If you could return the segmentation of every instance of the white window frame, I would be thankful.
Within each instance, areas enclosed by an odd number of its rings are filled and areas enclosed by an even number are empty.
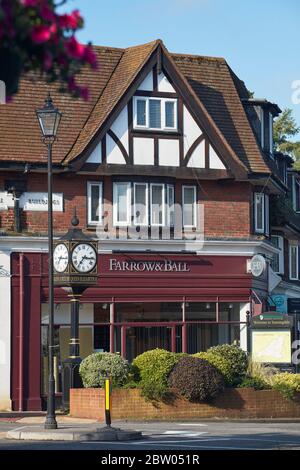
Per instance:
[[[271,237],[271,242],[274,246],[280,250],[281,251],[277,254],[272,256],[278,256],[278,271],[276,271],[274,270],[275,273],[280,274],[284,274],[284,240],[283,236],[279,235],[276,235],[272,234]],[[276,238],[277,240],[277,244],[273,243],[273,239]]]
[[[266,236],[269,236],[270,232],[270,228],[269,205],[269,195],[267,194],[265,194],[264,209],[265,215],[264,213],[265,221],[265,232]]]
[[[273,115],[270,111],[269,114],[269,152],[272,158],[273,158],[273,147],[274,143],[273,134]]]
[[[103,197],[102,193],[103,189],[103,183],[98,181],[88,181],[87,184],[87,215],[88,225],[102,225],[103,208],[102,207],[103,201]],[[92,205],[91,194],[92,190],[92,186],[98,186],[99,188],[99,220],[97,221],[91,219]]]
[[[255,192],[254,195],[254,227],[255,233],[260,233],[264,234],[265,232],[265,194],[263,193]],[[257,211],[257,197],[260,197],[262,201],[262,227],[260,228],[258,228],[258,223],[257,225],[258,220]]]
[[[130,226],[131,224],[131,183],[127,182],[114,182],[113,185],[113,225],[116,226]],[[118,213],[116,200],[117,202],[117,189],[118,185],[126,185],[127,189],[127,220],[125,221],[118,221],[117,218],[117,213]]]
[[[134,182],[133,187],[133,197],[134,217],[134,225],[137,226],[148,226],[149,224],[149,185],[148,183],[140,182]],[[146,209],[145,207],[146,213],[146,222],[144,223],[137,222],[136,215],[136,187],[139,186],[145,186],[146,188]]]
[[[163,183],[150,183],[150,222],[151,226],[156,227],[160,227],[165,226],[165,224],[166,218],[165,220],[166,212],[166,204],[165,189],[166,185]],[[162,223],[160,224],[154,224],[152,220],[152,190],[153,186],[161,186],[162,188]]]
[[[299,265],[298,252],[299,248],[298,245],[290,244],[289,247],[289,276],[290,280],[298,280],[299,278]],[[292,274],[292,261],[291,263],[292,257],[292,252],[294,251],[296,255],[296,277],[293,277]]]
[[[166,226],[171,227],[172,227],[175,225],[175,190],[174,185],[168,184],[166,186]],[[171,219],[170,215],[172,211],[174,215],[174,222],[172,225],[171,223]],[[172,200],[171,202],[169,198],[169,192],[170,188],[172,191]],[[172,210],[170,210],[170,207],[172,207]]]
[[[260,114],[261,130],[261,146],[263,150],[265,146],[264,139],[264,133],[265,129],[264,124],[264,110],[261,106],[260,109]]]
[[[188,185],[183,185],[182,188],[182,224],[183,228],[190,228],[188,229],[196,228],[197,226],[197,190],[196,186]],[[194,221],[194,225],[185,225],[184,222],[184,205],[185,207],[184,198],[184,193],[186,188],[190,189],[192,188],[194,193],[193,214]]]
[[[133,115],[134,113],[133,125],[135,129],[144,129],[152,131],[178,131],[178,103],[176,98],[167,98],[155,97],[133,96]],[[161,103],[161,128],[153,128],[149,127],[149,100],[159,100]],[[146,125],[137,125],[137,101],[141,100],[146,102]],[[165,106],[166,102],[174,102],[174,127],[170,127],[166,126],[166,115]]]

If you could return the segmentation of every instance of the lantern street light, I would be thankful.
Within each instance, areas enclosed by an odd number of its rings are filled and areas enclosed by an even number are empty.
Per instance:
[[[49,304],[49,321],[48,344],[48,364],[49,378],[47,404],[47,414],[44,426],[47,429],[57,429],[57,423],[55,413],[55,390],[54,367],[54,299],[53,276],[53,218],[52,195],[52,146],[56,138],[57,132],[61,118],[61,114],[58,109],[54,107],[50,94],[48,92],[44,107],[35,111],[38,119],[42,134],[44,144],[47,146],[48,152],[47,166],[48,178],[48,250]]]

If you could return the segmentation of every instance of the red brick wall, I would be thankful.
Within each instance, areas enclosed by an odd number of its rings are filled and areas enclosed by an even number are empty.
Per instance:
[[[243,183],[208,181],[188,181],[184,183],[198,185],[198,199],[204,206],[204,229],[206,237],[235,237],[240,238],[249,237],[250,231],[250,213],[252,197],[250,186],[247,182]],[[64,193],[64,212],[53,212],[55,233],[64,233],[69,227],[74,207],[76,207],[81,227],[86,227],[87,220],[86,213],[86,195],[87,181],[99,180],[101,178],[83,175],[54,175],[53,192]],[[47,230],[47,212],[21,211],[22,230],[35,234],[45,234]],[[47,175],[43,174],[29,173],[27,177],[27,190],[34,192],[47,192]],[[111,210],[110,201],[112,197],[112,186],[110,177],[103,177],[104,187],[104,211],[108,211],[104,224],[111,220]],[[4,211],[0,211],[0,228],[9,230],[13,229],[13,212],[11,211],[6,215]],[[176,181],[176,201],[181,202],[181,181]],[[0,174],[0,190],[4,190],[4,179],[17,177],[8,174],[4,176]]]
[[[240,418],[300,418],[300,395],[295,401],[287,400],[276,390],[257,391],[252,389],[227,389],[210,403],[192,403],[180,397],[169,403],[158,402],[154,403],[145,400],[138,389],[127,390],[115,389],[112,395],[112,419],[156,419],[164,420],[210,418],[229,418],[233,419]],[[104,393],[102,389],[72,389],[70,397],[70,414],[75,417],[94,418],[102,421],[104,417]]]

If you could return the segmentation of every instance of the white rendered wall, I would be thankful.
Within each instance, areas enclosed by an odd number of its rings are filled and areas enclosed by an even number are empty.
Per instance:
[[[152,69],[143,81],[138,88],[138,90],[145,91],[153,91],[153,76]]]
[[[159,92],[170,92],[174,93],[175,91],[175,90],[167,78],[163,73],[161,73],[157,75],[157,81],[158,79],[157,87]]]
[[[124,164],[126,163],[123,155],[119,147],[109,135],[106,135],[106,141],[107,159],[107,163],[110,164]]]
[[[170,166],[179,167],[179,140],[175,139],[159,139],[159,165],[162,166]]]
[[[186,106],[183,106],[183,117],[184,139],[184,156],[194,142],[202,133],[202,132],[198,125],[190,113],[187,109]]]
[[[10,359],[11,353],[11,298],[10,291],[11,293],[10,260],[10,251],[0,251],[0,410],[10,410],[11,408],[10,392],[11,372],[11,363]]]
[[[211,145],[209,145],[209,168],[214,169],[226,169],[226,168],[220,159]]]
[[[245,351],[247,351],[247,325],[243,323],[240,327],[240,347]],[[240,321],[242,322],[246,322],[247,316],[247,311],[251,312],[250,311],[250,303],[241,303],[240,306]]]
[[[154,165],[154,139],[150,138],[134,138],[133,141],[134,163],[134,164],[141,165]]]
[[[87,163],[101,163],[102,161],[102,156],[101,141],[100,144],[99,142],[91,153],[86,162]]]
[[[189,160],[187,165],[188,167],[199,168],[205,168],[205,142],[206,141],[202,140],[193,152]]]
[[[116,135],[119,139],[128,153],[129,144],[128,133],[128,115],[127,106],[125,106],[120,113],[116,119],[111,127],[111,129]]]

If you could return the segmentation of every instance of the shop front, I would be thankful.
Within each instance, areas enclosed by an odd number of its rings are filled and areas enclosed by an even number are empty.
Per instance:
[[[124,254],[99,254],[98,259],[99,285],[87,289],[81,299],[79,318],[80,354],[83,358],[96,351],[118,352],[130,361],[143,352],[155,348],[163,348],[175,352],[193,353],[206,350],[215,345],[234,342],[247,350],[247,313],[250,309],[252,277],[247,271],[247,257],[203,256],[195,254]],[[34,410],[41,409],[47,392],[48,311],[47,256],[40,253],[28,253],[21,256],[17,253],[12,255],[12,322],[13,326],[12,399],[14,409],[20,409],[20,400],[23,409]],[[62,393],[61,363],[68,357],[70,336],[70,303],[66,292],[61,288],[55,288],[55,366],[56,392],[58,396]]]

